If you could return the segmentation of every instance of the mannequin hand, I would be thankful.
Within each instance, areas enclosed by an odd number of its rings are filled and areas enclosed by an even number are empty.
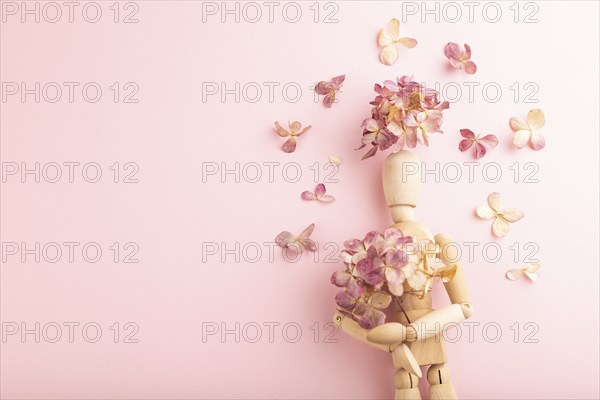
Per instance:
[[[374,343],[389,345],[397,345],[406,341],[410,342],[416,340],[416,332],[413,326],[405,326],[396,322],[390,322],[371,329],[367,335],[367,340]]]

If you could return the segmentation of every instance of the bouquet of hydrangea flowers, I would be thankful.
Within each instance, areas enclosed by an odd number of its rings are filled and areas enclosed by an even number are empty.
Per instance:
[[[456,270],[456,265],[436,267],[435,262],[440,249],[430,241],[416,243],[411,236],[404,236],[398,229],[389,228],[382,234],[375,231],[369,232],[363,240],[353,239],[346,241],[341,256],[346,266],[345,270],[335,272],[331,278],[331,282],[342,289],[336,296],[335,300],[341,312],[358,322],[362,328],[371,329],[385,322],[386,316],[383,311],[389,307],[393,299],[397,299],[406,294],[422,297],[429,291],[435,277],[440,277],[444,282],[452,279]],[[409,290],[405,290],[404,283],[408,284]]]
[[[364,120],[362,125],[363,133],[360,150],[369,144],[373,147],[362,157],[364,159],[374,156],[378,150],[386,150],[394,145],[393,151],[399,151],[405,147],[414,148],[419,143],[428,146],[428,133],[442,133],[441,128],[444,110],[450,107],[447,101],[441,102],[436,91],[414,81],[408,76],[403,76],[395,81],[387,80],[383,85],[375,84],[375,92],[379,95],[370,104],[374,106],[371,112],[371,117]]]

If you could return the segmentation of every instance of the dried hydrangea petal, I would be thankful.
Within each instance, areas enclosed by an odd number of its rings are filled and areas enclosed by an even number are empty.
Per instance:
[[[543,136],[538,132],[537,131],[533,131],[530,138],[531,146],[534,150],[540,150],[544,148],[545,146],[545,140]]]
[[[391,65],[395,63],[397,60],[399,55],[398,50],[395,44],[391,44],[381,49],[380,54],[380,60],[383,64],[387,65]]]
[[[466,61],[462,63],[462,68],[465,73],[470,74],[474,74],[477,72],[477,68],[476,64],[472,61]]]
[[[524,215],[522,211],[513,208],[502,211],[502,198],[500,194],[495,191],[488,196],[488,205],[479,206],[476,210],[477,215],[481,218],[487,220],[495,217],[492,227],[493,234],[498,237],[503,237],[507,235],[509,231],[509,223],[516,222],[523,218]]]
[[[379,309],[383,309],[388,308],[392,301],[392,297],[387,293],[379,291],[372,294],[369,302],[371,306]]]
[[[339,287],[346,287],[351,279],[352,279],[352,274],[345,270],[343,271],[338,271],[334,272],[331,278],[331,283]]]
[[[476,136],[471,130],[467,129],[460,129],[460,133],[463,137],[471,140],[475,140]]]
[[[513,145],[519,149],[520,149],[524,147],[528,144],[531,134],[529,130],[520,130],[516,132],[513,139]]]
[[[523,276],[524,272],[522,269],[512,269],[508,271],[507,271],[506,275],[507,279],[512,280],[512,281],[520,279]]]
[[[358,320],[359,325],[364,329],[371,329],[384,323],[385,321],[385,314],[381,311],[369,307]]]
[[[508,121],[511,128],[515,133],[513,140],[513,144],[519,149],[525,147],[528,143],[533,150],[542,150],[545,146],[545,139],[539,131],[545,124],[545,117],[543,111],[535,108],[529,111],[526,121],[519,117],[513,117]]]
[[[481,219],[488,220],[495,217],[497,213],[493,210],[487,205],[483,205],[478,207],[477,206],[476,212],[477,214]]]
[[[316,93],[320,95],[324,95],[323,103],[326,108],[330,108],[336,101],[336,95],[345,79],[345,75],[340,75],[333,78],[329,81],[322,81],[318,82],[315,88]]]
[[[302,200],[310,200],[308,201],[314,200],[326,203],[331,203],[335,201],[334,197],[330,195],[326,195],[326,188],[323,183],[319,183],[316,187],[314,193],[308,191],[304,191],[301,195]]]
[[[461,51],[459,45],[456,43],[450,42],[449,41],[444,48],[444,54],[450,61],[455,60],[453,61],[460,60],[461,56]]]
[[[279,246],[283,248],[288,248],[289,244],[293,242],[295,238],[295,236],[291,234],[291,233],[287,231],[284,231],[277,235],[275,239],[275,243]]]
[[[315,195],[318,197],[323,196],[326,192],[326,188],[324,184],[323,183],[319,183],[315,188]]]
[[[394,43],[395,39],[394,39],[387,33],[385,29],[381,28],[379,32],[377,40],[380,47],[385,47]]]
[[[290,128],[290,132],[293,134],[298,132],[301,128],[302,124],[300,122],[296,121],[289,123]]]
[[[282,146],[282,150],[286,153],[291,153],[295,151],[296,147],[296,141],[294,137],[290,137]]]
[[[398,269],[392,268],[387,268],[385,271],[385,276],[388,287],[391,293],[397,296],[401,296],[403,293],[403,289],[404,275],[402,271]]]
[[[349,311],[352,311],[356,304],[357,299],[351,295],[346,291],[339,291],[335,298],[337,305]]]
[[[476,141],[475,151],[475,155],[476,159],[479,159],[486,155],[486,149],[481,143],[477,142]]]
[[[330,163],[334,165],[339,167],[342,162],[342,158],[336,155],[330,155],[329,158],[328,157]]]
[[[323,195],[318,198],[319,201],[325,203],[331,203],[335,202],[335,198],[333,196],[329,195]]]
[[[536,130],[542,128],[545,124],[545,117],[543,111],[539,109],[533,109],[528,112],[527,120],[528,126],[530,130]]]
[[[400,33],[399,29],[400,23],[398,19],[394,18],[389,21],[388,26],[389,31],[391,36],[394,40],[398,40],[400,35]]]
[[[339,87],[344,82],[345,78],[345,74],[344,74],[332,78],[331,81],[333,83]]]
[[[413,38],[399,38],[397,41],[397,43],[407,48],[412,48],[416,47],[417,43],[417,40]]]
[[[539,274],[538,276],[537,272],[541,267],[541,265],[536,263],[537,264],[531,264],[527,267],[525,268],[524,273],[531,281],[536,282],[539,278]]]
[[[488,204],[492,210],[497,211],[495,212],[500,212],[500,211],[502,207],[502,197],[500,193],[496,192],[492,192],[488,197]]]
[[[507,235],[509,231],[509,223],[503,217],[499,216],[495,219],[495,220],[492,225],[492,229],[493,233],[496,237],[503,237]]]
[[[516,131],[525,130],[529,130],[527,123],[523,118],[519,117],[513,117],[509,119],[509,124],[512,130],[516,132]]]
[[[462,50],[458,44],[450,42],[445,46],[444,50],[444,54],[448,59],[450,63],[454,68],[461,69],[468,74],[473,74],[477,72],[477,67],[475,63],[470,60],[471,56],[471,47],[467,44],[464,45],[465,50]]]
[[[503,218],[512,223],[512,222],[516,222],[523,218],[525,214],[521,211],[517,209],[511,208],[512,209],[507,209],[502,212],[502,214]]]
[[[310,201],[315,200],[317,199],[316,195],[313,193],[309,191],[304,191],[303,193],[302,191],[301,198],[304,200]]]
[[[483,137],[476,139],[480,142],[481,142],[486,145],[490,148],[495,148],[498,144],[498,138],[494,135],[490,134]]]
[[[495,135],[489,134],[481,138],[476,136],[471,130],[467,129],[460,129],[461,136],[465,138],[459,142],[459,151],[465,151],[472,147],[475,143],[475,158],[478,159],[483,157],[487,152],[488,148],[491,149],[497,146],[498,140]]]
[[[536,263],[537,264],[531,264],[524,268],[518,269],[510,269],[506,274],[507,279],[514,281],[519,279],[525,276],[533,282],[537,282],[539,278],[537,271],[540,269],[541,265]]]
[[[314,224],[310,224],[305,230],[304,229],[298,237],[296,237],[288,231],[284,231],[277,235],[275,239],[275,243],[282,248],[287,249],[294,251],[298,251],[302,249],[313,252],[317,252],[316,244],[310,237],[314,229]]]

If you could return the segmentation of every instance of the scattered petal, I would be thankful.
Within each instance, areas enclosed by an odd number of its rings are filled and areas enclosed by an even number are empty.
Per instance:
[[[294,137],[290,137],[282,146],[282,150],[286,153],[291,153],[295,151],[296,147],[296,141]]]
[[[308,201],[317,200],[317,198],[315,194],[309,191],[305,191],[301,194],[301,198]]]
[[[277,235],[275,239],[275,242],[279,247],[297,252],[303,249],[313,252],[317,251],[315,242],[309,238],[314,229],[314,224],[311,224],[297,237],[287,231],[284,231]]]
[[[513,131],[528,130],[529,128],[526,121],[524,120],[520,117],[512,117],[509,121],[510,126]]]
[[[544,148],[545,146],[545,140],[543,136],[537,131],[533,131],[531,134],[531,138],[530,140],[532,149],[536,150],[540,150]]]
[[[384,28],[381,28],[378,34],[378,45],[381,47],[385,47],[394,43],[394,39],[386,32]]]
[[[380,60],[383,64],[388,65],[393,65],[397,60],[399,56],[398,50],[394,43],[383,48],[380,53]]]
[[[274,125],[275,125],[276,132],[282,137],[286,137],[290,135],[290,133],[281,127],[278,121],[275,121]]]
[[[503,237],[507,235],[509,231],[509,223],[516,222],[523,218],[524,215],[522,211],[512,208],[502,211],[502,198],[500,194],[495,191],[488,196],[488,205],[479,206],[476,210],[476,214],[482,219],[487,220],[494,218],[492,229],[493,234],[497,237]]]
[[[498,139],[495,135],[489,134],[483,137],[476,136],[471,130],[467,129],[460,129],[461,136],[465,138],[459,142],[459,150],[464,152],[470,148],[475,144],[475,158],[477,159],[482,158],[486,154],[487,150],[496,147],[498,143]]]
[[[398,58],[398,53],[397,44],[409,48],[414,48],[417,44],[417,40],[412,38],[404,38],[400,37],[399,27],[400,23],[399,20],[394,18],[388,22],[388,28],[389,34],[384,28],[379,31],[377,40],[378,44],[381,49],[379,57],[381,62],[386,65],[391,65],[395,63]]]
[[[521,211],[513,208],[511,209],[507,209],[502,212],[502,215],[504,219],[511,223],[516,222],[523,218],[525,214]]]
[[[315,188],[314,193],[308,191],[304,191],[301,195],[301,199],[310,201],[314,200],[319,201],[325,203],[331,203],[335,201],[334,197],[330,195],[326,195],[326,188],[323,183],[319,183]]]
[[[527,122],[529,127],[533,132],[533,130],[537,130],[541,128],[545,125],[545,117],[543,112],[539,109],[533,109],[531,110],[530,110],[527,117]]]
[[[340,75],[335,77],[334,77],[329,81],[321,81],[317,83],[314,90],[317,94],[325,96],[323,100],[323,104],[326,108],[330,108],[336,101],[336,94],[340,91],[342,84],[345,79],[345,75]]]
[[[330,155],[329,158],[329,162],[335,166],[339,167],[340,166],[342,162],[342,158],[336,155]]]
[[[520,279],[523,275],[524,273],[522,269],[512,269],[508,271],[507,270],[506,277],[510,280],[516,280]]]
[[[488,197],[488,203],[491,209],[495,211],[496,213],[500,212],[500,211],[502,207],[502,198],[501,194],[497,192],[492,192]]]
[[[296,121],[289,123],[290,131],[293,135],[294,134],[298,133],[300,130],[302,126],[302,125],[300,122]]]
[[[477,214],[481,219],[488,220],[495,217],[496,216],[496,212],[486,205],[482,205],[477,208],[476,211]]]
[[[463,152],[471,148],[474,143],[474,141],[470,139],[464,139],[459,142],[459,149],[462,153]]]
[[[509,231],[509,223],[503,217],[499,216],[498,216],[493,223],[492,228],[493,234],[497,237],[503,237],[507,235]]]
[[[399,38],[397,41],[397,43],[403,46],[408,48],[412,48],[416,47],[417,43],[417,40],[413,38]]]
[[[329,195],[323,195],[318,198],[318,200],[324,203],[331,203],[335,202],[335,198],[333,196]]]
[[[460,132],[461,136],[468,139],[475,140],[476,138],[476,136],[471,130],[467,129],[461,129]]]
[[[526,121],[519,117],[514,117],[510,118],[509,123],[510,127],[515,133],[513,140],[513,144],[519,149],[525,147],[528,143],[533,150],[542,150],[545,146],[545,140],[543,136],[539,131],[545,124],[545,116],[541,109],[533,109],[528,112],[527,121]]]
[[[282,146],[282,150],[286,153],[291,153],[295,151],[296,147],[296,137],[300,136],[310,129],[311,127],[310,125],[301,130],[302,125],[299,121],[290,122],[288,123],[289,127],[289,131],[282,128],[278,121],[274,122],[276,133],[281,137],[287,138],[286,142]]]
[[[506,274],[507,279],[514,281],[520,279],[525,276],[533,282],[535,282],[540,278],[537,272],[541,267],[541,265],[536,263],[537,264],[530,264],[524,268],[516,269],[510,269]]]
[[[531,134],[529,130],[520,130],[516,132],[513,139],[513,145],[519,149],[520,149],[526,146],[530,139]]]
[[[445,46],[444,50],[444,54],[448,59],[453,67],[457,69],[462,69],[465,73],[470,74],[476,73],[477,69],[476,64],[472,61],[470,61],[471,55],[471,49],[466,43],[464,46],[465,50],[461,49],[458,44],[450,42]]]
[[[478,141],[485,145],[490,149],[496,147],[498,144],[498,139],[495,135],[489,134],[481,138],[478,138]]]

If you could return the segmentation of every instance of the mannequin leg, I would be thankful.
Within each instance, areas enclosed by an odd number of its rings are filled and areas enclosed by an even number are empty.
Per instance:
[[[450,382],[450,378],[449,371],[446,364],[435,364],[430,366],[427,374],[427,378],[430,385],[430,400],[453,400],[458,398],[451,383]]]
[[[395,384],[396,388],[395,393],[395,400],[420,400],[421,398],[420,393],[418,387],[418,377],[414,375],[403,369],[398,369],[395,375]]]

